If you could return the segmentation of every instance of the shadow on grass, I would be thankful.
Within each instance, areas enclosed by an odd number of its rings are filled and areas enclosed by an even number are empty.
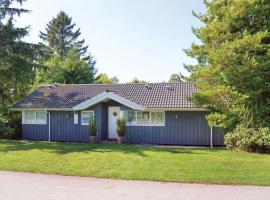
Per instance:
[[[59,154],[80,153],[89,153],[93,152],[100,153],[117,153],[132,154],[145,157],[147,156],[144,152],[159,152],[175,154],[205,154],[202,150],[210,151],[219,151],[218,149],[196,148],[174,147],[161,147],[147,146],[129,145],[107,144],[98,144],[76,143],[71,143],[43,142],[11,140],[0,140],[0,152],[24,151],[37,150],[55,153]]]

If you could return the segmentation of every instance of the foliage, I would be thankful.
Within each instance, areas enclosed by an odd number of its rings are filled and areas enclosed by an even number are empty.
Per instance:
[[[270,152],[270,132],[269,128],[257,128],[259,129],[251,128],[247,128],[242,125],[240,125],[236,127],[236,128],[233,132],[226,134],[225,139],[225,144],[226,144],[228,148],[235,148],[248,151],[266,152]]]
[[[180,73],[178,74],[171,74],[170,78],[168,82],[171,83],[184,82],[184,78],[186,78]]]
[[[72,22],[72,18],[68,16],[65,12],[62,11],[56,15],[46,26],[46,32],[40,32],[40,38],[46,43],[53,53],[50,58],[45,63],[44,69],[43,69],[36,74],[37,76],[36,85],[39,85],[41,83],[52,83],[56,82],[61,83],[93,83],[95,80],[96,68],[95,70],[96,61],[91,55],[88,51],[88,45],[84,46],[85,39],[79,40],[80,34],[81,36],[80,27],[74,31],[76,24]]]
[[[112,84],[116,84],[119,83],[119,80],[117,76],[114,76],[109,79],[112,81]]]
[[[187,55],[198,60],[197,64],[193,65],[185,65],[185,67],[191,74],[189,80],[195,83],[199,90],[193,95],[192,99],[197,105],[204,106],[210,109],[213,113],[208,118],[214,124],[220,124],[225,130],[225,132],[230,132],[235,128],[237,124],[245,124],[247,127],[257,129],[261,127],[269,127],[270,123],[270,44],[270,21],[266,19],[270,14],[270,6],[269,1],[259,0],[214,0],[205,2],[207,10],[205,14],[194,14],[205,25],[197,29],[193,28],[194,33],[201,42],[198,44],[192,44],[191,48],[186,51]]]
[[[0,0],[0,83],[0,125],[0,137],[13,137],[14,132],[19,133],[20,131],[20,122],[21,122],[19,113],[10,112],[10,109],[14,103],[20,100],[29,90],[34,80],[34,75],[35,71],[38,66],[38,61],[40,57],[40,46],[25,42],[21,40],[28,34],[29,27],[16,27],[14,23],[15,22],[14,17],[20,17],[22,14],[30,12],[22,7],[23,0]],[[19,7],[12,7],[16,5]]]
[[[92,117],[91,119],[90,117],[88,129],[90,137],[91,136],[96,136],[97,130],[96,126],[96,122],[95,117]]]
[[[102,73],[98,75],[96,79],[96,83],[105,84],[114,84],[119,83],[119,79],[115,76],[114,76],[110,78],[108,76],[106,73]]]
[[[238,151],[229,151],[222,148],[201,148],[161,147],[137,145],[92,144],[80,143],[65,143],[16,141],[0,140],[0,170],[5,171],[18,171],[65,175],[107,178],[125,179],[132,180],[147,180],[164,181],[202,183],[221,184],[266,185],[270,186],[269,154],[261,154]]]
[[[51,83],[74,84],[83,84],[92,83],[95,81],[93,69],[89,68],[89,66],[86,62],[85,60],[80,58],[80,55],[76,48],[72,48],[68,53],[66,59],[62,60],[60,55],[59,54],[55,54],[46,62],[45,63],[45,67],[39,70],[37,70],[36,77],[36,83],[40,84],[41,83]]]
[[[80,28],[74,30],[76,24],[72,22],[72,18],[67,15],[64,11],[60,11],[46,26],[46,31],[44,32],[40,32],[40,38],[45,42],[56,52],[60,55],[61,59],[65,59],[67,56],[69,51],[75,46],[82,57],[87,53],[88,46],[84,46],[85,40],[79,40],[79,36],[81,35]]]
[[[139,79],[135,77],[130,83],[142,83],[140,84],[145,83],[149,83],[147,81],[143,80],[139,80]]]
[[[123,118],[118,118],[116,122],[116,131],[119,137],[123,137],[125,136],[126,128],[126,120],[123,116]]]
[[[15,137],[14,133],[14,129],[10,126],[8,126],[9,121],[7,120],[7,116],[6,118],[3,114],[0,113],[0,138],[8,138],[10,139]]]

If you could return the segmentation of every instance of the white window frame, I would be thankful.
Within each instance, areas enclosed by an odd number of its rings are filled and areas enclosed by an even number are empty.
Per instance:
[[[78,113],[74,113],[73,122],[76,126],[79,122],[79,114]]]
[[[139,126],[152,126],[151,121],[151,112],[149,111],[136,111],[136,124]],[[144,121],[144,123],[138,123],[138,112],[144,113],[142,112],[148,112],[149,114],[149,120],[148,121]]]
[[[150,114],[150,125],[151,123],[153,127],[154,126],[165,126],[165,120],[166,122],[165,118],[166,114],[165,116],[165,111],[151,111]],[[163,117],[163,119],[164,119],[162,123],[156,123],[152,124],[152,117],[152,113],[162,113]]]
[[[92,113],[94,118],[95,116],[95,112],[92,110],[84,110],[86,111],[81,111],[81,125],[88,125],[88,121],[87,123],[83,123],[83,114],[86,113]]]
[[[133,111],[135,112],[136,122],[134,123],[128,123],[127,121],[126,126],[165,126],[165,120],[166,122],[165,115],[166,117],[165,112],[166,111],[146,111],[144,112],[148,112],[150,113],[149,122],[148,124],[139,124],[137,120],[137,113],[141,111],[127,110],[125,111],[125,115],[126,117],[126,113],[129,111]],[[159,124],[152,123],[152,113],[156,113],[154,112],[159,112],[163,114],[163,123],[157,123]]]
[[[22,124],[35,124],[46,125],[47,123],[47,112],[43,110],[31,110],[27,111],[22,111]],[[34,112],[35,118],[32,122],[27,122],[26,119],[26,115],[25,113],[27,112]],[[37,112],[42,112],[46,114],[46,117],[44,121],[38,120],[37,119]]]
[[[135,112],[135,121],[134,122],[130,122],[126,121],[126,125],[129,126],[135,125],[134,126],[137,124],[137,111],[135,110],[126,110],[126,112],[125,110],[123,115],[126,119],[127,117],[127,113],[130,112]]]

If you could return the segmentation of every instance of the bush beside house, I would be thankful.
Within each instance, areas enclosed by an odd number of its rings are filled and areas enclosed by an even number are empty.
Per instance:
[[[228,148],[235,149],[239,149],[247,151],[262,152],[270,152],[270,132],[269,128],[257,128],[259,129],[251,128],[247,128],[242,125],[239,125],[234,131],[229,133],[225,135],[225,143],[227,147]]]

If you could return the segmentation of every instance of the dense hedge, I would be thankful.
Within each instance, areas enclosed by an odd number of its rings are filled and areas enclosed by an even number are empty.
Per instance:
[[[256,128],[258,129],[252,128],[247,128],[242,125],[238,125],[234,131],[225,135],[225,143],[227,147],[227,148],[234,149],[238,149],[246,151],[259,152],[270,152],[270,132],[269,128]]]

